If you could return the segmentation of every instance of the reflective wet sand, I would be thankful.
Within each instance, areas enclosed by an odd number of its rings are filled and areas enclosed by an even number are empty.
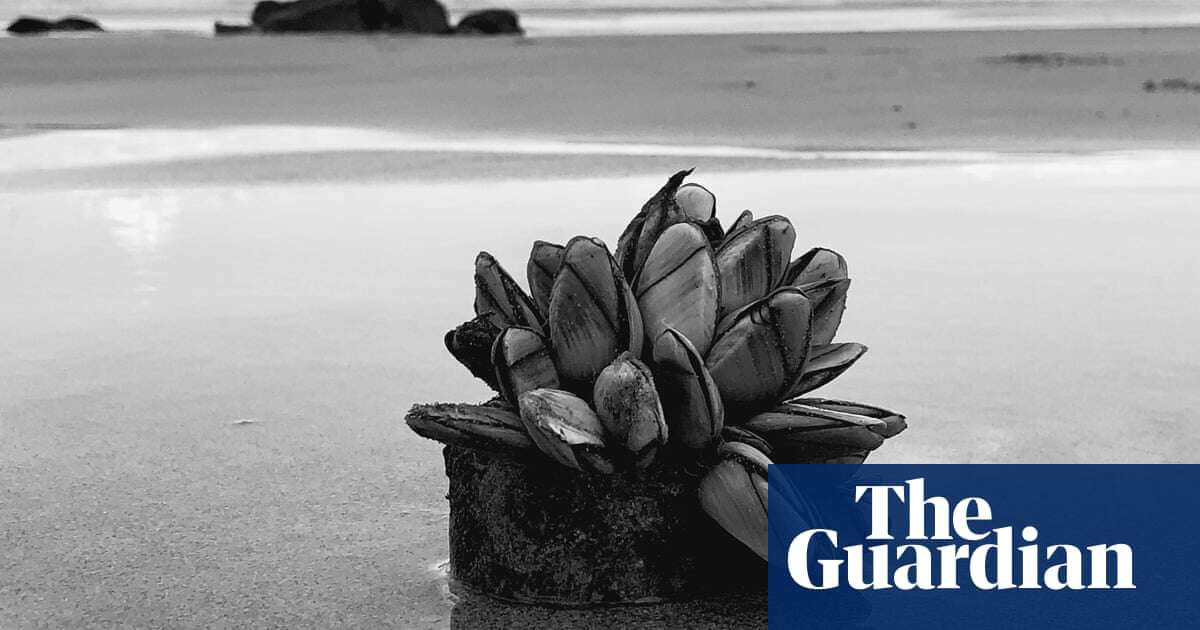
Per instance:
[[[614,242],[626,220],[667,175],[603,178],[451,179],[434,183],[354,181],[326,184],[137,184],[138,165],[130,165],[127,186],[0,192],[0,530],[0,625],[381,626],[458,628],[525,625],[659,627],[685,619],[695,627],[764,623],[761,597],[600,612],[515,608],[454,594],[445,577],[445,485],[437,446],[408,433],[400,418],[414,401],[482,399],[488,393],[443,351],[441,333],[470,316],[472,255],[486,248],[520,276],[531,240],[564,241],[578,231]],[[841,338],[865,342],[872,350],[855,369],[822,392],[904,410],[912,428],[876,455],[879,462],[1195,462],[1200,320],[1196,153],[1132,153],[907,166],[700,172],[695,177],[716,191],[726,220],[744,208],[785,214],[798,224],[798,248],[823,244],[847,255],[854,281]]]

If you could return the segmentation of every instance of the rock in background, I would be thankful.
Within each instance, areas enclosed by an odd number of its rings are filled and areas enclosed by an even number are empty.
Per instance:
[[[7,32],[17,35],[28,35],[55,32],[100,32],[104,30],[96,21],[86,18],[75,16],[69,16],[55,21],[25,16],[21,16],[7,27]]]
[[[387,28],[417,33],[444,34],[451,32],[447,12],[444,6],[436,0],[360,0],[360,4],[377,4],[383,7]]]
[[[454,34],[485,35],[523,34],[517,14],[513,11],[505,9],[490,9],[473,12],[465,16],[459,21],[454,30]]]
[[[446,9],[436,0],[296,0],[292,2],[265,1],[256,4],[251,16],[252,24],[265,32],[370,32],[383,30],[427,34],[444,34],[450,32]]]

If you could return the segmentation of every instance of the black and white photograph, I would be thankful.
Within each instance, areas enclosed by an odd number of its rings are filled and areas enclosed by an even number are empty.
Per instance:
[[[0,316],[0,629],[655,629],[1188,627],[1200,610],[1184,590],[1200,551],[1187,532],[1199,518],[1200,362],[1200,0],[0,0]]]

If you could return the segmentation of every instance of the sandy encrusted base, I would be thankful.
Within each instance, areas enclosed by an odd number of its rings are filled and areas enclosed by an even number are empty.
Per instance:
[[[450,560],[453,577],[473,591],[510,601],[567,606],[653,602],[688,598],[760,582],[765,587],[766,565],[716,527],[698,506],[695,493],[698,478],[675,465],[659,464],[640,474],[631,472],[608,475],[584,474],[540,458],[525,459],[447,445],[444,452],[450,491]]]

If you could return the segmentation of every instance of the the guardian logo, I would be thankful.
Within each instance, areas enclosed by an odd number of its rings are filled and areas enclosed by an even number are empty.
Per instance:
[[[946,497],[925,495],[925,478],[915,478],[896,485],[855,485],[854,500],[859,503],[870,502],[870,530],[866,541],[889,541],[871,545],[856,544],[840,547],[838,531],[831,529],[807,529],[793,538],[787,548],[787,568],[792,580],[803,589],[826,590],[847,586],[856,590],[929,590],[958,589],[968,585],[981,590],[1008,589],[1135,589],[1133,574],[1133,548],[1127,544],[1091,544],[1084,549],[1068,544],[1038,544],[1039,531],[1032,523],[1022,526],[1016,534],[1013,526],[989,527],[993,514],[988,501],[979,497],[966,498],[952,505]],[[908,527],[898,542],[891,520],[893,506],[905,509]]]

